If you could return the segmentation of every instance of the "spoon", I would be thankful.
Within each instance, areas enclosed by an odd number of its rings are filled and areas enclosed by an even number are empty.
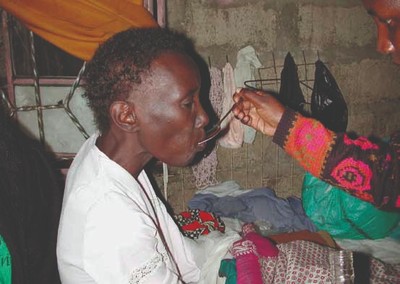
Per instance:
[[[238,102],[233,104],[232,106],[222,118],[210,129],[206,132],[206,138],[197,143],[200,144],[198,145],[205,143],[214,138],[222,131],[221,125],[222,121],[226,119],[230,113],[237,105],[237,104],[241,102],[241,98]]]

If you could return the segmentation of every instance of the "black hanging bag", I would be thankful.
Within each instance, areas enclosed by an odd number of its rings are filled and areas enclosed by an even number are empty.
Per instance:
[[[312,116],[323,124],[329,129],[336,132],[345,132],[348,124],[348,111],[346,103],[338,86],[334,78],[322,61],[317,60],[315,64],[316,67],[315,72],[315,80],[311,100],[311,108]]]

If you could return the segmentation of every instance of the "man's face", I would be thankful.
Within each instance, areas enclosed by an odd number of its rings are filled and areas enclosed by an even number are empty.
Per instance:
[[[396,64],[400,64],[400,0],[363,0],[363,3],[369,14],[372,15],[374,19],[377,26],[378,35],[377,44],[377,50],[382,53],[387,54],[391,54],[393,60]]]
[[[204,149],[204,146],[199,146],[198,142],[202,140],[205,136],[204,128],[208,123],[208,117],[201,105],[199,99],[201,79],[197,65],[187,56],[175,53],[164,53],[152,62],[149,73],[143,75],[143,81],[140,88],[140,93],[134,97],[135,109],[140,126],[139,138],[142,146],[146,151],[156,158],[172,166],[184,166],[190,163],[193,159],[196,153]]]

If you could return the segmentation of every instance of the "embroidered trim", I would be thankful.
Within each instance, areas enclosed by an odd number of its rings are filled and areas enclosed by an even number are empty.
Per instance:
[[[231,249],[232,255],[236,258],[239,256],[247,255],[248,254],[252,254],[257,255],[256,247],[252,241],[248,240],[242,240],[244,239],[237,241],[233,244],[233,245]]]
[[[136,284],[143,283],[143,282],[147,276],[153,273],[162,263],[168,259],[168,256],[166,252],[162,252],[164,253],[158,254],[142,266],[141,267],[134,270],[131,274],[131,276],[129,282],[131,284]]]

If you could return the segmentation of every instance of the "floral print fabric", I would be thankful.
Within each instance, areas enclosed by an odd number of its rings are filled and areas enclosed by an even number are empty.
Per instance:
[[[351,137],[346,133],[335,133],[325,128],[321,123],[316,120],[304,117],[292,110],[287,109],[281,119],[273,139],[280,146],[290,155],[299,162],[301,166],[315,176],[330,184],[344,189],[351,194],[378,207],[388,209],[400,208],[400,131],[393,134],[389,142],[374,141],[365,137]]]
[[[200,235],[204,235],[208,234],[212,231],[218,230],[223,233],[225,232],[225,225],[221,218],[217,216],[213,213],[200,210],[196,209],[190,209],[192,210],[182,212],[178,214],[173,216],[181,231],[184,236],[193,239],[197,239]]]

